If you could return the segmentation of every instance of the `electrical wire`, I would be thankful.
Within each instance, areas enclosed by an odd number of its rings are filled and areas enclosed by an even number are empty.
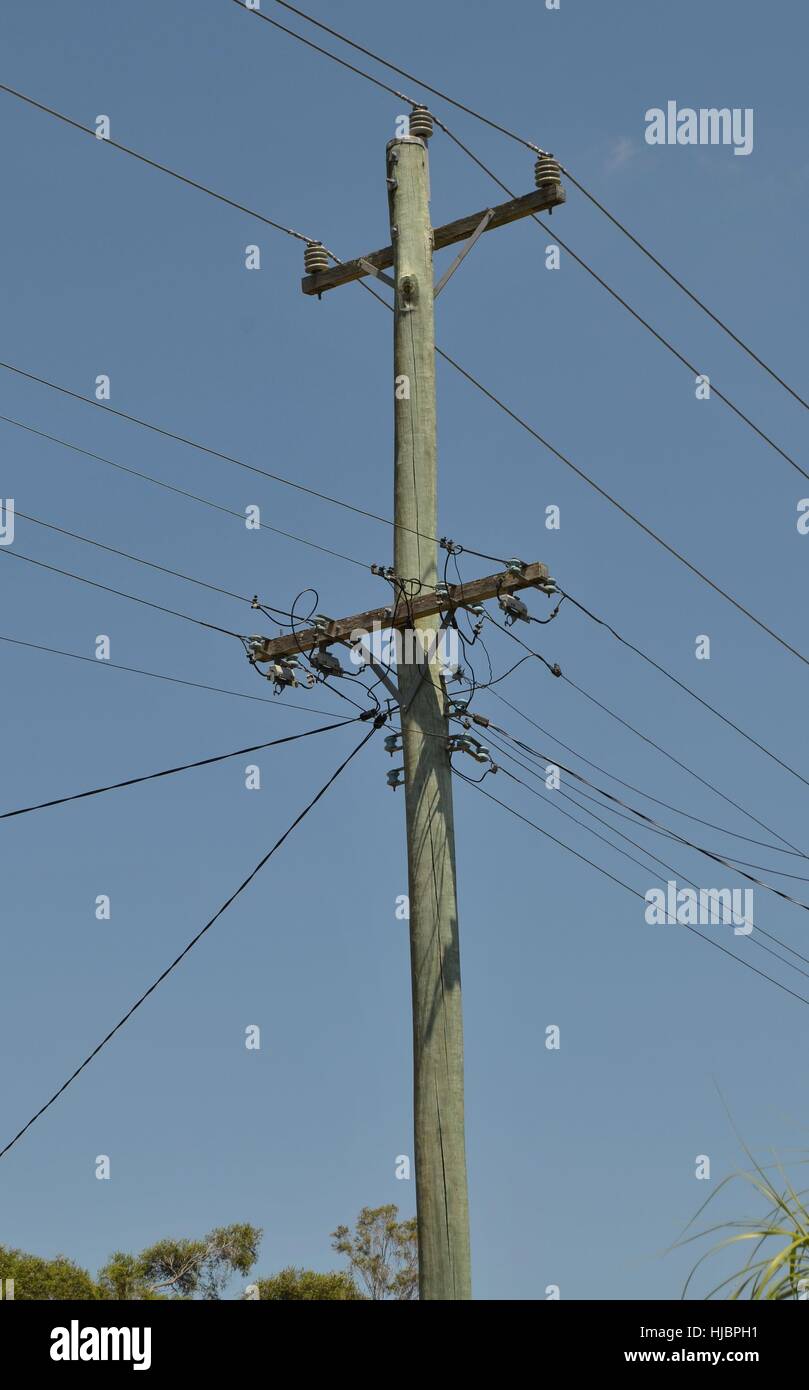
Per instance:
[[[560,678],[593,704],[698,781],[759,826],[794,851],[802,853],[797,847],[779,833],[720,790],[713,784],[650,737],[644,734],[632,724],[580,686],[564,673],[559,671]],[[487,613],[489,621],[552,670],[545,658],[525,643],[511,630],[498,623],[491,615]]]
[[[0,813],[0,820],[14,818],[36,811],[100,795],[104,793],[163,778],[192,769],[208,766],[240,756],[297,741],[337,728],[345,727],[358,721],[356,716],[280,738],[180,765],[99,787]]]
[[[506,810],[512,815],[584,862],[637,898],[645,902],[645,896],[589,858],[532,821],[509,805],[478,785],[477,791]],[[690,924],[683,923],[686,929],[747,968],[799,1001],[809,1005],[809,1000],[774,978],[768,975],[712,938],[699,931]],[[452,768],[456,775],[471,785],[476,786],[474,782],[464,776],[457,768]]]
[[[483,393],[509,415],[515,422],[519,424],[563,462],[607,500],[649,535],[653,539],[660,544],[684,564],[693,572],[747,617],[765,631],[775,640],[809,666],[809,660],[801,653],[784,639],[777,634],[736,600],[723,590],[712,580],[654,532],[627,509],[585,474],[559,451],[533,429],[515,413],[486,388],[475,378],[446,353],[436,347],[437,352],[441,356],[479,390]],[[150,424],[133,416],[116,410],[109,406],[68,390],[33,374],[25,372],[11,364],[2,362],[1,366],[8,370],[15,371],[26,377],[76,398],[99,407],[166,436],[220,458],[259,473],[270,478],[274,481],[293,487],[326,500],[334,504],[359,513],[391,526],[397,526],[395,523],[335,498],[329,497],[313,489],[307,488],[290,480],[257,468],[242,461],[208,448],[184,437]],[[46,111],[50,114],[54,115],[88,134],[95,136],[95,131],[82,126],[52,109],[43,105],[0,83],[0,89]],[[279,224],[269,222],[278,229],[309,243],[311,239]],[[277,26],[277,22],[270,20],[259,11],[249,11],[259,17],[266,19]],[[169,173],[175,172],[153,161],[145,160]],[[125,146],[115,146],[127,153],[136,154]],[[183,176],[175,175],[185,181],[190,182],[197,187],[203,187],[190,180],[185,180]],[[298,35],[292,35],[313,47],[309,42]],[[233,204],[244,211],[250,212],[252,210],[242,207],[242,205]],[[783,455],[797,467],[799,467],[789,456]],[[773,443],[773,447],[778,448],[768,437],[764,436],[769,443]],[[380,296],[375,295],[383,303],[387,302]],[[404,527],[400,529],[411,531],[413,528]],[[403,96],[393,89],[387,90],[394,90],[394,95]],[[438,538],[432,537],[424,537],[433,541]],[[227,202],[233,201],[228,199],[221,199]],[[343,60],[337,59],[335,60],[343,63]],[[370,292],[370,287],[365,286]],[[242,4],[240,8],[246,8]],[[204,188],[203,191],[211,191]],[[137,154],[136,157],[143,158]],[[240,0],[235,0],[236,4]],[[326,55],[332,57],[336,55]]]
[[[675,875],[675,882],[679,879],[688,884],[698,892],[702,891],[695,881],[654,854],[644,846],[611,825],[579,802],[575,797],[562,793],[571,802],[593,819],[645,854],[668,872]],[[809,979],[809,974],[791,961],[787,960],[758,939],[762,935],[809,966],[809,958],[775,935],[756,924],[755,931],[757,935],[750,935],[751,942],[789,967]],[[608,843],[605,837],[584,822],[580,821],[566,812],[552,798],[551,803],[556,809],[592,834]],[[541,795],[508,771],[505,767],[500,769],[514,781],[536,796]],[[639,862],[618,847],[613,847],[637,864]]]
[[[110,545],[85,536],[21,511],[15,506],[15,516],[52,531],[163,573],[252,606],[253,599],[224,588],[196,578]]]
[[[594,623],[605,628],[617,641],[633,652],[704,707],[756,748],[809,788],[809,780],[799,772],[716,708],[640,648],[619,633],[610,623],[594,614],[591,610],[566,592],[567,600]]]
[[[16,646],[89,663],[96,667],[103,667],[136,674],[170,683],[270,705],[277,708],[298,710],[310,714],[317,714],[336,718],[334,710],[327,710],[285,701],[280,703],[274,699],[231,690],[147,670],[128,666],[106,660],[101,660],[76,653],[0,634],[0,641],[8,643]]]
[[[809,904],[795,898],[781,889],[748,873],[737,864],[725,857],[692,841],[660,823],[626,802],[592,783],[581,775],[561,764],[556,765],[569,776],[589,787],[601,797],[631,813],[626,817],[612,805],[606,806],[577,787],[578,794],[593,802],[601,809],[630,820],[635,825],[641,820],[643,829],[665,837],[730,869],[736,869],[749,881],[809,913]],[[492,738],[492,744],[505,756],[516,762],[538,780],[543,780],[537,771],[528,767]],[[528,787],[529,791],[535,792],[533,788]],[[509,775],[508,769],[502,769]]]
[[[436,344],[435,352],[482,394],[494,404],[611,505],[739,612],[805,665],[809,666],[809,658],[743,605],[694,564],[566,456],[445,351]],[[359,285],[387,308],[392,309],[388,302],[361,279]]]
[[[311,239],[291,228],[268,217],[153,159],[109,137],[100,137],[95,128],[86,126],[57,110],[4,83],[0,83],[0,90],[13,97],[55,118],[76,130],[92,137],[100,144],[105,144],[205,194],[244,213],[277,231],[308,244]]]
[[[587,757],[539,724],[535,720],[497,691],[493,691],[496,697],[517,715],[588,766],[615,782],[674,813],[711,829],[777,853],[808,859],[809,856],[798,850],[779,846],[748,836],[724,826],[709,821],[659,798],[637,786],[624,780]],[[535,757],[540,756],[526,744],[512,735],[513,740],[522,750]]]
[[[99,582],[95,581],[26,555],[18,550],[3,547],[0,551],[6,557],[19,559],[61,576],[70,578],[78,582],[164,613],[194,624],[238,639],[243,642],[247,640],[244,634],[237,633],[219,626],[172,609],[165,606],[116,589]]]
[[[445,351],[436,345],[436,353],[533,438],[568,467],[583,481],[689,570],[786,650],[809,667],[809,658],[733,597],[555,447]],[[161,435],[284,485],[396,529],[403,530],[440,544],[439,539],[354,505],[260,468],[131,414],[117,409],[4,361],[0,361],[0,367]],[[376,299],[390,309],[390,304],[361,280],[360,285]],[[488,558],[494,558],[466,546],[466,552]]]
[[[644,846],[619,830],[581,804],[575,797],[562,793],[571,802],[593,819],[627,842],[643,852],[649,858],[675,876],[675,882],[679,879],[688,884],[699,893],[701,890],[695,881],[651,852]],[[778,937],[757,925],[755,929],[756,935],[748,938],[752,943],[804,977],[809,979],[809,974],[791,961],[787,960],[762,942],[758,937],[762,935],[809,966],[809,958]],[[551,803],[555,809],[598,838],[608,844],[608,840],[591,826],[566,812],[552,798]],[[502,768],[503,773],[535,795],[540,796],[537,792],[512,774],[506,768]],[[641,862],[616,846],[611,846],[637,865]],[[555,791],[554,796],[560,795]]]
[[[701,371],[620,294],[557,234],[556,228],[552,228],[535,213],[531,213],[530,218],[543,232],[548,235],[618,303],[682,364],[697,378]],[[710,386],[711,392],[719,399],[763,441],[805,478],[809,481],[809,473],[784,449],[749,417],[733,400],[723,393],[711,377]],[[436,121],[449,138],[505,192],[513,199],[518,196],[444,124]],[[803,404],[807,404],[788,387],[786,388]]]
[[[759,366],[804,408],[809,409],[809,402],[796,391],[777,373],[738,335],[693,292],[622,222],[574,176],[568,166],[561,164],[562,172],[579,191],[717,326]],[[540,146],[428,83],[422,78],[411,73],[284,0],[274,0],[277,4],[383,66],[413,82],[476,120],[536,154],[550,153]],[[302,43],[414,106],[414,99],[381,82],[378,78],[346,62],[337,55],[317,45],[258,11],[249,11]],[[242,9],[248,8],[239,0],[232,0]],[[435,121],[443,130],[447,129],[441,121]]]
[[[102,463],[182,497],[193,500],[219,512],[234,517],[244,526],[245,515],[211,500],[168,483],[151,475],[127,466],[8,416],[0,414],[0,420],[89,458]],[[262,519],[258,528],[259,532],[269,532],[344,561],[367,571],[368,565],[356,558],[271,525]]]
[[[288,827],[238,887],[166,968],[136,1000],[128,1010],[64,1082],[0,1151],[1,1160],[31,1127],[54,1103],[99,1053],[123,1027],[136,1011],[178,965],[215,923],[224,914],[264,867],[293,831],[298,826],[330,788],[352,760],[372,738],[379,724],[379,716],[373,726]]]
[[[264,469],[127,412],[121,410],[8,362],[0,360],[0,368],[90,406],[208,455],[287,487],[384,525],[392,529],[408,532],[440,545],[440,538],[423,533],[364,508],[324,493],[279,474]],[[66,443],[57,437],[45,434],[8,417],[2,416],[4,420],[59,443]],[[463,550],[470,554],[504,564],[506,562],[464,545]],[[113,461],[68,444],[65,446],[106,463]],[[314,547],[344,559],[349,558],[354,563],[362,563],[321,546]],[[293,540],[302,540],[286,532],[278,532]],[[113,463],[123,471],[136,472]],[[386,300],[375,295],[384,305]],[[142,477],[149,477],[144,474],[136,474]],[[304,540],[304,544],[315,545]],[[194,498],[200,502],[206,499]]]
[[[583,481],[636,526],[718,594],[786,650],[799,659],[804,665],[809,666],[809,658],[743,605],[626,507],[552,444],[442,349],[436,346],[436,352],[480,392],[539,443],[570,469]]]

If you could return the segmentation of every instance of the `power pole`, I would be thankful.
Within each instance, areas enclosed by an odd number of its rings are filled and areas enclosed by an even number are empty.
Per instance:
[[[397,666],[404,760],[413,1028],[415,1168],[421,1299],[468,1300],[472,1296],[464,1116],[464,1056],[451,765],[448,750],[449,728],[435,640],[439,620],[433,616],[413,624],[428,637],[421,651],[402,650]],[[413,134],[390,141],[386,150],[392,246],[394,250],[394,419],[395,423],[394,572],[416,594],[437,585],[438,570],[438,531],[433,251],[429,207],[429,165],[426,139]]]
[[[444,589],[438,576],[434,300],[482,233],[565,202],[558,165],[550,156],[539,156],[535,169],[536,192],[433,229],[430,224],[428,142],[433,122],[427,109],[416,106],[411,114],[409,132],[388,142],[387,177],[392,245],[335,267],[320,242],[306,245],[303,292],[319,297],[328,290],[372,274],[394,289],[394,525],[393,605],[335,621],[320,615],[315,628],[275,639],[254,638],[250,660],[269,663],[268,676],[279,684],[295,684],[294,666],[305,651],[318,651],[322,672],[325,647],[376,625],[406,632],[397,660],[398,697],[402,734],[408,862],[413,1029],[415,1165],[421,1299],[466,1301],[472,1297],[464,1123],[464,1056],[450,751],[459,747],[451,738],[437,640],[442,615],[494,597],[521,607],[510,595],[531,585],[552,592],[546,567],[514,561],[501,574]],[[434,288],[433,249],[462,242],[462,249]]]

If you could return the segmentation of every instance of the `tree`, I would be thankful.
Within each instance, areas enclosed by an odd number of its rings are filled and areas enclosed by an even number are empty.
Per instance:
[[[6,1280],[14,1280],[14,1297],[15,1301],[85,1300],[95,1300],[104,1296],[87,1271],[83,1270],[72,1261],[61,1255],[49,1260],[18,1250],[0,1246],[0,1283]]]
[[[228,1227],[216,1228],[201,1240],[164,1239],[147,1248],[138,1257],[117,1251],[100,1272],[99,1281],[106,1298],[144,1300],[159,1297],[219,1299],[228,1281],[234,1273],[248,1274],[255,1262],[262,1233],[260,1229],[247,1224],[235,1224]]]
[[[321,1273],[301,1268],[289,1267],[282,1270],[276,1275],[256,1281],[260,1300],[267,1301],[363,1301],[365,1297],[359,1290],[349,1274],[341,1271],[337,1272]]]
[[[161,1300],[165,1295],[153,1291],[146,1283],[139,1257],[120,1251],[114,1253],[99,1273],[99,1284],[104,1298],[112,1300],[128,1300],[132,1301]]]
[[[354,1234],[343,1224],[332,1233],[332,1248],[348,1258],[351,1273],[367,1291],[370,1300],[412,1300],[418,1298],[418,1262],[417,1229],[415,1217],[398,1222],[398,1208],[394,1203],[373,1209],[366,1207],[359,1213]]]

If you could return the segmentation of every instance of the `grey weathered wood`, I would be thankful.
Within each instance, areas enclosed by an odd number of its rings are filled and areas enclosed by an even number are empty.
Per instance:
[[[406,628],[414,620],[428,619],[452,608],[467,608],[502,594],[512,593],[538,584],[548,579],[549,571],[543,563],[533,563],[525,566],[524,572],[501,571],[461,585],[448,585],[446,596],[432,592],[419,595],[406,604],[401,601],[331,621],[325,632],[317,627],[266,639],[255,660],[259,662],[274,660],[335,642],[344,642],[357,632],[371,632],[379,628]]]
[[[414,1144],[420,1292],[421,1300],[468,1300],[472,1295],[464,1116],[464,1058],[452,784],[444,690],[437,659],[418,662],[405,658],[397,664],[404,767],[404,793],[407,841],[413,1040]],[[424,143],[402,140],[388,144],[389,207],[394,258],[394,381],[409,383],[409,392],[394,391],[395,472],[394,479],[394,568],[397,575],[417,579],[428,589],[438,580],[438,544],[422,535],[437,536],[437,471],[433,240],[430,232],[428,154]],[[438,616],[417,615],[416,627],[435,634]],[[470,232],[482,219],[478,213]]]
[[[317,274],[303,277],[301,287],[304,294],[319,295],[328,290],[364,277],[370,272],[364,261],[377,270],[383,271],[394,265],[394,249],[391,245],[367,255],[344,263]],[[495,207],[486,230],[487,232],[533,214],[550,210],[565,201],[565,191],[561,185],[550,185]],[[484,209],[432,230],[433,246],[435,250],[466,240],[472,236],[488,210]]]

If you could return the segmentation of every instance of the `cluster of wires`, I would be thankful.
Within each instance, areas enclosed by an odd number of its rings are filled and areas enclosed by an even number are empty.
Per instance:
[[[772,882],[809,883],[809,854],[562,670],[558,663],[521,640],[518,623],[551,625],[560,613],[575,612],[608,632],[752,746],[808,788],[809,777],[652,658],[607,620],[559,587],[551,614],[541,618],[533,614],[522,601],[497,595],[504,622],[483,606],[469,608],[459,562],[462,553],[505,565],[507,562],[482,550],[440,539],[445,553],[442,589],[454,598],[446,603],[443,628],[456,634],[463,659],[443,672],[450,712],[466,733],[456,747],[471,754],[485,769],[476,779],[465,772],[458,758],[453,770],[464,782],[637,898],[644,895],[606,868],[526,816],[481,783],[498,773],[512,787],[543,801],[647,874],[663,869],[685,882],[694,882],[654,851],[669,847],[727,867],[794,910],[809,911],[809,902]],[[662,800],[622,780],[552,736],[539,731],[572,755],[575,763],[583,764],[623,789],[618,794],[557,756],[518,737],[476,708],[478,698],[492,696],[539,729],[531,714],[523,714],[498,688],[532,660],[767,834],[766,840],[743,834]],[[302,589],[286,609],[169,567],[22,511],[17,514],[27,524],[115,555],[257,610],[297,645],[296,666],[305,673],[304,685],[325,688],[360,712],[339,720],[334,711],[308,706],[307,713],[329,715],[331,723],[307,734],[320,734],[359,721],[371,721],[372,728],[237,890],[0,1153],[0,1158],[76,1078],[246,887],[392,711],[393,701],[381,701],[379,686],[392,674],[391,664],[374,660],[353,674],[319,659],[328,642],[313,647],[301,640],[302,626],[312,621],[321,602],[317,590]],[[17,363],[0,362],[0,369],[284,488],[392,529],[403,529],[436,545],[440,538],[406,527],[345,497],[336,497],[302,482],[259,466],[182,431],[101,403]],[[477,391],[666,553],[805,666],[809,656],[754,613],[542,435],[441,347],[436,352]],[[4,547],[0,553],[59,578],[86,585],[241,643],[256,670],[255,638],[235,628],[221,625],[61,567],[39,557]],[[0,416],[3,422],[104,466],[243,522],[239,511],[190,489],[181,488],[11,416]],[[735,333],[562,165],[566,178],[704,313],[804,409],[809,403]],[[283,0],[273,0],[285,10],[537,154],[544,149]],[[258,221],[276,231],[311,246],[313,238],[113,139],[105,143],[115,150]],[[308,736],[300,734],[0,813],[0,819],[9,819],[201,767],[258,748]],[[554,237],[580,268],[671,355],[694,374],[695,363],[642,315],[581,256],[553,232]],[[415,99],[266,14],[231,0],[254,17],[413,107]],[[808,979],[809,957],[759,925],[749,943]],[[712,381],[712,392],[766,447],[808,480],[809,472]],[[367,571],[377,569],[365,560],[308,537],[262,523],[261,529]],[[96,130],[8,85],[0,84],[0,91],[94,139]],[[719,848],[695,837],[703,831],[685,833],[667,820],[636,805],[635,795],[724,838]],[[420,582],[392,575],[395,607],[404,609],[411,627],[415,626],[414,601],[425,587]],[[500,669],[484,636],[490,627],[522,647],[521,657]],[[258,697],[135,667],[92,664],[250,700]],[[809,1000],[740,955],[690,927],[707,942],[798,1000],[809,1005]],[[439,119],[435,119],[450,140],[510,197],[515,195],[502,179]],[[79,654],[1,634],[0,641],[67,659],[92,661]],[[740,858],[750,850],[728,847],[728,839],[783,857],[789,868]],[[417,667],[417,680],[409,685],[404,712],[430,673],[425,659]],[[551,763],[563,777],[563,785],[549,790],[545,772]],[[473,728],[485,731],[490,748],[470,735]],[[363,280],[361,286],[390,309],[392,307]],[[300,683],[275,680],[276,688]],[[539,217],[533,219],[543,231],[549,230]],[[299,608],[311,596],[310,611]]]

